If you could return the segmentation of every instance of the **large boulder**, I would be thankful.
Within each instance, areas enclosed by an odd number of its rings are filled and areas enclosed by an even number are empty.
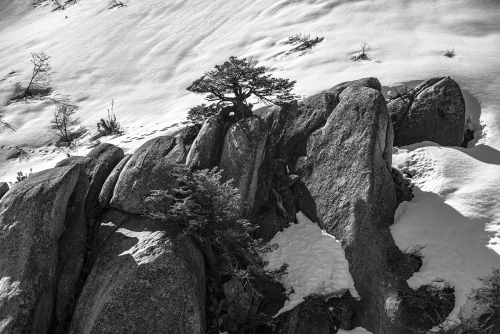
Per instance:
[[[318,223],[341,242],[344,247],[356,288],[362,300],[356,304],[356,312],[357,324],[375,333],[381,328],[390,333],[397,333],[397,325],[398,302],[397,298],[398,284],[404,284],[403,280],[398,281],[389,274],[391,268],[386,259],[392,253],[399,254],[389,230],[396,207],[396,198],[390,170],[392,143],[391,125],[384,98],[378,90],[354,85],[343,90],[339,97],[341,101],[329,117],[325,125],[310,136],[307,143],[307,155],[298,158],[297,171],[314,200],[316,204]]]
[[[70,199],[80,174],[80,166],[72,166],[51,169],[37,173],[14,185],[7,195],[0,200],[0,327],[2,334],[19,333],[48,333],[56,298],[55,291],[59,281],[56,272],[58,265],[59,243],[64,232],[69,226],[65,224],[68,202],[77,203],[77,195],[74,201]]]
[[[0,182],[0,199],[7,193],[9,189],[9,185],[5,182]]]
[[[87,158],[91,159],[91,163],[89,164],[87,173],[91,179],[90,182],[89,192],[85,204],[87,212],[91,213],[99,207],[99,195],[104,184],[107,178],[114,168],[124,157],[124,153],[122,149],[111,144],[103,143],[93,149],[92,151],[87,154]]]
[[[207,169],[211,169],[218,166],[220,159],[224,137],[225,121],[223,117],[219,115],[215,115],[208,118],[204,123],[198,135],[192,145],[186,160],[186,165],[195,170]]]
[[[428,80],[417,86],[412,93],[402,97],[397,98],[388,105],[388,110],[391,115],[393,123],[395,135],[394,142],[394,146],[402,146],[424,141],[432,141],[444,146],[459,146],[462,144],[465,130],[465,101],[460,88],[458,84],[448,76],[444,78],[433,78]]]
[[[127,212],[141,214],[162,212],[167,209],[171,201],[159,206],[152,206],[145,201],[150,196],[152,190],[168,191],[178,186],[178,182],[173,172],[172,164],[178,163],[182,163],[185,157],[179,156],[180,149],[176,146],[177,141],[175,137],[167,136],[163,136],[152,139],[145,143],[139,148],[135,152],[125,165],[119,176],[113,191],[113,196],[110,202],[111,207]]]
[[[219,168],[222,170],[223,180],[233,179],[235,185],[240,191],[243,202],[248,212],[252,212],[254,205],[255,197],[257,190],[259,169],[263,159],[265,146],[268,132],[264,121],[260,117],[257,116],[244,119],[232,125],[228,130],[224,141]]]
[[[85,214],[88,220],[96,217],[100,208],[99,203],[99,195],[104,184],[109,175],[117,164],[123,159],[124,153],[122,149],[111,144],[106,143],[102,143],[89,152],[86,157],[82,157],[76,156],[65,159],[56,164],[56,167],[79,165],[85,171],[89,178],[89,190],[85,202]]]
[[[190,238],[179,236],[177,231],[166,231],[166,226],[164,222],[138,218],[128,214],[111,210],[101,218],[102,225],[100,230],[101,250],[83,289],[77,304],[69,333],[75,334],[154,333],[205,334],[205,266],[203,256]]]

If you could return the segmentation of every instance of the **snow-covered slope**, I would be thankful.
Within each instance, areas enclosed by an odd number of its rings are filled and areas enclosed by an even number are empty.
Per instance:
[[[126,7],[109,9],[108,1],[82,0],[63,11],[52,12],[50,3],[33,9],[29,0],[17,1],[0,0],[0,113],[4,120],[17,128],[16,132],[2,128],[0,132],[0,181],[13,181],[17,171],[39,170],[50,167],[66,155],[51,145],[56,138],[47,131],[54,107],[50,102],[7,105],[17,82],[27,83],[31,72],[30,53],[43,51],[50,56],[54,95],[67,97],[82,108],[76,113],[82,124],[94,130],[96,122],[105,115],[113,98],[118,121],[127,129],[126,135],[109,140],[130,152],[152,136],[175,132],[177,128],[168,126],[183,121],[187,110],[203,101],[202,97],[190,93],[184,89],[205,71],[233,55],[241,57],[254,56],[276,76],[297,80],[295,92],[301,95],[310,95],[343,81],[369,76],[377,77],[386,86],[438,76],[450,76],[476,98],[481,108],[480,118],[486,130],[479,147],[467,149],[443,148],[425,144],[420,148],[399,151],[396,156],[398,166],[413,166],[417,175],[414,179],[422,191],[411,204],[403,204],[397,214],[397,223],[393,230],[398,246],[426,242],[424,268],[409,281],[415,286],[431,281],[438,276],[457,286],[457,310],[469,288],[478,284],[474,277],[487,273],[489,265],[500,267],[500,209],[498,205],[500,165],[500,68],[498,60],[500,49],[500,3],[496,0],[280,0],[203,1],[199,0],[125,0]],[[325,40],[307,54],[286,54],[292,47],[279,43],[295,33],[324,36]],[[21,146],[32,153],[30,162],[5,161],[9,147]],[[357,54],[362,40],[371,45],[367,52],[374,61],[352,62],[348,57]],[[455,48],[457,58],[449,59],[442,56],[445,50]],[[421,237],[427,233],[435,234],[432,239]],[[82,147],[76,153],[83,154],[89,149]],[[413,230],[401,228],[411,222]]]

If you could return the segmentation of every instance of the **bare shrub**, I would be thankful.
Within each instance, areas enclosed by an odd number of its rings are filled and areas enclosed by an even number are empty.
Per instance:
[[[108,9],[117,8],[125,7],[128,5],[126,5],[121,1],[112,0],[110,4]]]
[[[58,136],[60,141],[69,144],[69,145],[78,137],[77,132],[71,129],[78,123],[78,118],[74,119],[73,114],[80,108],[75,105],[70,104],[68,101],[53,100],[56,107],[54,111],[54,118],[50,121],[51,124],[49,130],[53,133]]]
[[[352,56],[350,59],[354,61],[362,61],[362,60],[366,61],[370,61],[371,59],[366,52],[368,50],[369,46],[366,41],[363,41],[361,44],[361,49],[358,55],[356,56]]]
[[[449,49],[442,55],[448,58],[452,58],[456,57],[455,49],[453,47],[450,51]]]

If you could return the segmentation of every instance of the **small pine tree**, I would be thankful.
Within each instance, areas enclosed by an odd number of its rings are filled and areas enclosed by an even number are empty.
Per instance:
[[[192,92],[202,94],[206,94],[205,99],[211,102],[216,102],[218,106],[233,105],[235,116],[239,119],[251,116],[251,105],[247,100],[252,97],[263,103],[281,104],[292,100],[296,98],[291,92],[296,82],[281,78],[273,78],[270,74],[266,74],[266,69],[262,66],[256,66],[257,62],[250,58],[239,59],[233,55],[229,60],[220,65],[216,65],[214,70],[206,72],[202,77],[194,81],[187,89]]]

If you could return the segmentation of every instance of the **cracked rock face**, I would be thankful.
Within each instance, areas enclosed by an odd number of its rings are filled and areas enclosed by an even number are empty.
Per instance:
[[[414,89],[411,94],[396,99],[388,104],[388,110],[391,115],[394,128],[394,146],[402,146],[425,141],[431,141],[444,146],[460,146],[463,141],[465,126],[465,101],[459,86],[455,81],[448,77],[446,78],[433,78],[426,81],[421,84]]]
[[[67,225],[65,221],[68,204],[80,174],[80,166],[71,166],[51,169],[37,173],[16,184],[12,188],[0,202],[0,327],[2,334],[19,333],[47,333],[49,328],[56,299],[56,288],[59,278],[56,272],[59,254],[59,241],[64,237]]]

